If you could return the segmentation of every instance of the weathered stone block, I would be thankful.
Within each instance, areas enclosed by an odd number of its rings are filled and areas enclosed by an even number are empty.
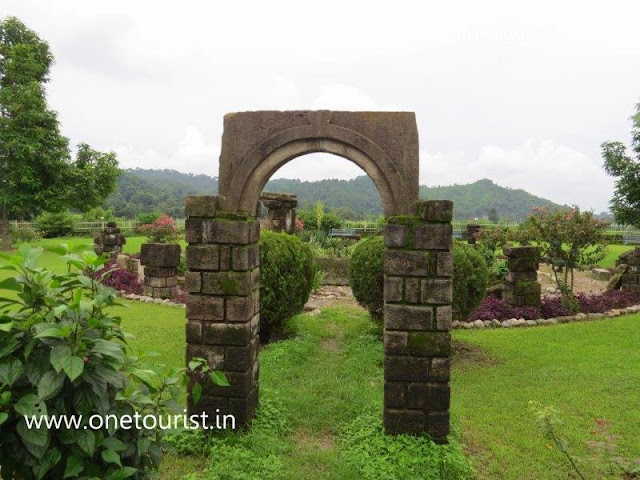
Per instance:
[[[231,270],[232,265],[231,262],[231,246],[220,246],[220,270],[224,271]]]
[[[392,251],[385,252],[384,265],[384,273],[387,275],[412,276],[426,276],[430,270],[430,265],[428,253],[409,251]]]
[[[224,347],[221,346],[217,347],[207,345],[191,343],[192,344],[187,344],[186,360],[187,364],[193,357],[205,359],[210,367],[216,369],[221,369],[224,365]]]
[[[144,266],[144,273],[145,277],[165,278],[177,276],[177,271],[176,267],[160,267]]]
[[[446,443],[446,437],[450,432],[450,415],[448,411],[429,411],[427,414],[426,426],[427,424],[427,431],[435,443]]]
[[[508,257],[518,258],[522,258],[526,257],[531,258],[538,259],[540,254],[540,248],[533,246],[520,246],[518,247],[508,247],[503,250],[504,255]]]
[[[415,225],[413,231],[413,247],[417,249],[440,249],[447,250],[452,248],[452,228],[451,224],[429,224],[427,225]]]
[[[429,380],[437,382],[448,382],[450,379],[450,358],[446,357],[437,357],[431,359],[429,375]]]
[[[405,395],[406,383],[384,382],[384,405],[385,409],[404,408],[405,406]]]
[[[424,357],[398,356],[386,355],[384,359],[384,377],[385,381],[394,382],[426,382],[429,378],[429,369],[430,359]]]
[[[145,285],[156,288],[162,287],[166,287],[167,285],[166,280],[168,279],[164,278],[150,277],[146,277],[145,280]]]
[[[384,331],[384,350],[385,354],[397,354],[401,355],[406,354],[407,350],[407,344],[408,336],[407,332],[397,331]]]
[[[227,322],[245,322],[250,320],[254,315],[254,298],[250,295],[243,297],[228,297],[225,299],[226,305],[226,310],[225,317]]]
[[[389,409],[385,409],[383,419],[385,431],[390,434],[419,434],[424,432],[426,420],[425,412],[421,410]]]
[[[218,245],[204,245],[201,244],[197,245],[188,245],[186,249],[186,265],[188,269],[199,270],[218,270],[220,257]]]
[[[448,384],[430,383],[409,383],[407,389],[407,400],[406,404],[408,409],[441,410],[448,410],[450,403],[450,388]]]
[[[451,252],[437,252],[437,276],[442,277],[451,277],[453,274],[453,258]]]
[[[537,271],[515,272],[511,272],[511,271],[507,273],[506,281],[511,283],[520,282],[537,282]]]
[[[230,385],[225,387],[215,385],[205,379],[202,383],[203,387],[202,394],[208,396],[233,397],[241,397],[246,396],[255,388],[255,384],[253,380],[254,376],[253,370],[250,369],[244,372],[237,372],[225,370],[225,374],[228,380]]]
[[[433,329],[432,314],[431,308],[427,308],[419,306],[400,305],[388,304],[384,306],[384,325],[386,330],[419,330],[421,331]]]
[[[210,221],[192,217],[185,220],[185,237],[186,241],[190,244],[199,243],[203,243],[203,233],[205,229],[205,225]]]
[[[201,292],[202,284],[202,278],[200,272],[191,272],[187,271],[189,272],[185,272],[185,290],[189,293],[197,293]]]
[[[420,282],[420,278],[414,277],[406,277],[405,280],[405,295],[404,297],[407,303],[415,304],[420,303],[421,291]]]
[[[403,281],[402,277],[394,277],[385,275],[384,280],[384,286],[383,290],[384,300],[388,302],[399,302],[403,300]]]
[[[421,295],[422,303],[429,304],[451,304],[452,300],[452,279],[423,279],[421,285],[422,291]]]
[[[451,335],[447,332],[409,332],[407,346],[407,351],[409,355],[419,356],[446,357],[451,355]]]
[[[248,295],[251,291],[251,271],[243,272],[224,271],[220,272],[203,272],[202,289],[203,293],[221,295],[241,296]]]
[[[188,295],[186,302],[186,317],[191,320],[201,320],[211,322],[220,322],[224,321],[224,299],[221,297],[217,297],[194,295]]]
[[[250,322],[240,323],[214,323],[208,322],[203,325],[203,343],[210,345],[223,345],[227,346],[232,345],[241,346],[249,344],[252,340],[251,327]]]
[[[204,225],[208,227],[203,233],[203,238],[209,243],[240,244],[246,244],[250,243],[250,231],[252,222],[241,220],[227,220],[217,219]]]
[[[518,257],[509,257],[508,260],[508,267],[510,271],[514,272],[518,272],[537,271],[539,265],[538,260],[533,258],[527,257],[522,258]]]
[[[449,200],[431,200],[427,201],[422,201],[418,202],[418,215],[421,220],[431,222],[449,222],[452,220],[453,202]]]
[[[202,324],[200,321],[196,321],[188,320],[186,327],[186,339],[187,343],[202,344]]]
[[[451,329],[452,319],[452,309],[450,305],[445,306],[440,306],[436,308],[436,329],[439,331],[448,331]]]
[[[409,236],[408,231],[409,227],[402,225],[394,225],[390,224],[385,227],[384,232],[384,242],[387,247],[396,248],[402,248],[408,245]]]
[[[180,245],[174,244],[168,244],[146,243],[141,246],[140,258],[142,265],[152,267],[177,267],[180,262],[180,257],[181,249]]]
[[[258,352],[259,349],[255,338],[250,344],[243,346],[227,346],[225,354],[225,366],[226,370],[243,372],[249,370],[257,360]]]
[[[217,209],[217,196],[185,196],[185,217],[214,217]]]
[[[258,248],[256,244],[248,246],[234,246],[231,251],[232,263],[232,269],[238,271],[248,270],[258,266]]]

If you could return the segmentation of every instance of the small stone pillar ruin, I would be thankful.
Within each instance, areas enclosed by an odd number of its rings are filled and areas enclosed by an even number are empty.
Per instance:
[[[540,251],[538,247],[528,246],[505,248],[503,253],[507,256],[509,272],[504,283],[503,293],[503,297],[510,305],[540,307],[541,301],[541,286],[537,279],[537,272],[539,264]]]
[[[452,201],[423,201],[418,203],[417,216],[389,217],[384,232],[384,239],[387,250],[384,261],[384,426],[388,433],[429,433],[435,442],[444,443],[450,430],[450,373],[452,304]]]
[[[96,234],[94,238],[94,250],[97,255],[109,254],[110,255],[116,255],[122,251],[122,247],[126,244],[126,240],[120,229],[117,226],[115,222],[108,222],[107,225],[103,231]]]
[[[616,262],[616,273],[622,273],[621,277],[619,281],[620,287],[623,291],[630,291],[636,293],[640,293],[640,248],[634,248],[636,249],[623,253]]]
[[[187,326],[187,362],[194,357],[205,358],[211,368],[224,371],[229,382],[229,388],[216,386],[192,373],[192,383],[197,379],[203,387],[200,403],[194,405],[190,394],[188,400],[189,414],[208,412],[210,417],[215,417],[216,413],[233,415],[239,428],[246,426],[254,416],[258,400],[259,300],[259,262],[258,247],[260,224],[254,217],[245,217],[218,210],[218,196],[188,196],[185,200],[187,249],[185,287],[188,293],[186,306]]]
[[[469,244],[474,245],[476,244],[476,234],[483,228],[479,225],[475,224],[467,224],[466,229],[464,236],[464,240],[465,238]]]
[[[146,243],[141,246],[141,254],[140,262],[144,267],[144,295],[156,298],[169,299],[173,297],[177,287],[177,268],[180,263],[180,257],[181,249],[179,244],[172,244]]]
[[[260,199],[268,211],[263,225],[265,229],[278,232],[281,231],[291,234],[295,232],[295,209],[298,205],[297,196],[283,193],[275,193],[263,192]]]

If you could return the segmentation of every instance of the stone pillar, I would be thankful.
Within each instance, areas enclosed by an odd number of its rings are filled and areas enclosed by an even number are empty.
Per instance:
[[[295,209],[298,204],[297,197],[291,194],[263,192],[260,199],[264,205],[268,210],[264,224],[264,228],[273,231],[283,231],[290,234],[295,232]]]
[[[387,433],[429,433],[435,442],[444,443],[450,430],[449,408],[450,404],[450,374],[452,299],[452,201],[423,201],[418,203],[417,216],[390,217],[383,233],[387,250],[384,263],[384,425]]]
[[[630,291],[637,294],[640,293],[640,248],[636,248],[633,250],[622,254],[616,262],[616,272],[620,271],[622,274],[620,281],[621,289],[624,291]]]
[[[180,256],[181,250],[180,245],[176,244],[147,243],[141,245],[141,254],[140,262],[144,267],[144,295],[156,298],[168,299],[173,297],[177,287],[177,268],[180,262]]]
[[[516,306],[525,306],[540,307],[541,301],[541,286],[537,279],[537,272],[539,264],[540,251],[538,247],[528,246],[505,248],[503,253],[507,256],[509,272],[504,283],[503,294],[503,298],[510,304]]]
[[[474,245],[476,244],[476,234],[482,229],[480,225],[472,224],[467,224],[466,229],[464,236],[464,240],[465,238],[469,244]]]
[[[126,240],[120,229],[117,226],[115,222],[108,222],[107,225],[103,231],[96,234],[94,238],[94,250],[97,255],[107,254],[112,255],[116,255],[122,251],[122,247],[126,244]]]
[[[254,416],[258,400],[259,300],[259,261],[258,244],[260,227],[259,222],[252,217],[242,217],[218,210],[218,201],[216,196],[187,196],[185,202],[186,222],[185,226],[187,243],[185,287],[188,293],[186,308],[187,324],[187,362],[194,357],[205,358],[212,368],[224,371],[230,383],[229,387],[214,386],[206,379],[198,380],[203,387],[201,401],[195,406],[190,395],[188,399],[189,412],[193,414],[205,411],[212,417],[217,413],[234,415],[238,429],[246,426]],[[197,378],[192,374],[192,382]]]

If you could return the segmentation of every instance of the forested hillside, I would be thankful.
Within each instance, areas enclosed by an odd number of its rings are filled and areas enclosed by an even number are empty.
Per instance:
[[[105,207],[112,208],[117,216],[134,217],[137,213],[154,211],[165,212],[176,217],[183,217],[183,199],[185,195],[217,194],[217,178],[202,175],[186,174],[170,170],[152,170],[132,169],[123,171],[118,181],[117,190],[105,201]],[[426,199],[449,199],[454,201],[454,218],[461,219],[486,218],[493,207],[499,218],[506,220],[522,220],[527,217],[533,207],[540,206],[560,207],[551,201],[531,195],[524,190],[504,188],[487,179],[483,179],[471,184],[433,187],[420,186],[420,197]],[[265,191],[290,193],[297,195],[301,207],[312,206],[320,199],[328,209],[336,210],[343,218],[363,218],[379,216],[382,212],[380,197],[372,181],[366,175],[350,180],[340,180],[332,179],[313,182],[285,179],[276,179],[268,182]]]

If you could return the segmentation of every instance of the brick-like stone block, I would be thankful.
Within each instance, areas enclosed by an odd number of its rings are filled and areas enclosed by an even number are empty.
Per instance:
[[[387,247],[396,248],[402,248],[408,246],[409,236],[409,227],[404,225],[398,225],[388,224],[384,229],[384,242]]]
[[[503,252],[507,257],[522,258],[527,257],[531,258],[538,259],[540,254],[540,248],[533,246],[521,246],[517,247],[508,247],[504,248]]]
[[[186,302],[186,317],[191,320],[201,320],[209,322],[220,322],[224,321],[224,300],[222,297],[218,297],[194,295],[188,295]]]
[[[418,215],[421,220],[431,222],[452,222],[453,202],[449,200],[431,200],[429,201],[422,201],[418,202]]]
[[[425,225],[415,225],[413,231],[413,247],[417,249],[436,249],[449,250],[452,246],[452,228],[451,224],[429,224]]]
[[[403,300],[403,277],[394,277],[386,275],[384,277],[384,282],[383,293],[384,301],[391,302],[399,302]]]
[[[218,295],[243,296],[248,295],[251,291],[251,271],[244,272],[223,271],[219,272],[203,272],[202,289],[203,293]]]
[[[225,354],[225,368],[230,371],[238,371],[243,372],[248,370],[257,361],[259,348],[256,338],[250,344],[243,346],[227,346]]]
[[[424,357],[398,356],[386,355],[384,359],[384,377],[385,381],[394,382],[426,382],[429,378],[429,369],[430,359]]]
[[[407,347],[408,333],[401,331],[384,331],[384,354],[393,354],[402,355],[407,353]]]
[[[225,374],[230,385],[225,387],[216,385],[204,378],[202,383],[203,387],[202,394],[208,396],[235,397],[240,397],[247,396],[255,386],[253,369],[250,369],[244,372],[237,372],[225,370]],[[257,368],[257,364],[253,367]]]
[[[446,357],[451,355],[451,335],[447,332],[409,332],[407,344],[407,353],[414,356],[435,357]]]
[[[208,228],[203,231],[203,239],[210,243],[233,244],[238,244],[245,245],[250,243],[250,231],[252,222],[241,220],[231,220],[215,219],[215,220],[205,224]]]
[[[216,346],[216,347],[208,345],[191,343],[192,344],[187,344],[186,358],[187,364],[193,358],[201,358],[205,359],[210,367],[216,369],[221,369],[224,365],[224,347],[220,346]]]
[[[186,326],[186,339],[187,343],[200,344],[202,343],[202,324],[200,321],[196,321],[188,320]]]
[[[518,272],[537,271],[539,265],[538,260],[533,258],[527,257],[522,258],[518,257],[509,257],[508,260],[508,267],[511,272]]]
[[[228,346],[232,345],[241,346],[248,345],[251,341],[253,337],[252,335],[250,322],[240,323],[214,323],[208,322],[203,325],[203,343],[210,345],[223,345]]]
[[[537,271],[517,272],[511,272],[511,271],[507,273],[506,281],[511,283],[520,282],[537,282]]]
[[[217,210],[217,196],[185,196],[185,217],[214,217]]]
[[[442,306],[436,307],[436,330],[441,331],[450,331],[452,322],[452,307],[449,305]]]
[[[386,409],[405,408],[405,397],[406,383],[384,382],[384,408]]]
[[[228,410],[229,414],[233,416],[236,421],[236,429],[245,429],[249,427],[249,422],[254,417],[256,408],[258,403],[258,388],[257,384],[246,397],[234,398],[229,398],[229,403]]]
[[[439,382],[448,382],[450,379],[450,364],[451,366],[450,358],[446,357],[436,357],[431,359],[430,367],[429,376],[430,381]]]
[[[187,271],[189,272],[185,272],[185,290],[189,293],[197,293],[201,292],[202,286],[202,278],[200,272],[193,272]]]
[[[453,274],[453,259],[452,252],[437,252],[437,276],[442,277],[451,277]]]
[[[423,304],[451,304],[452,300],[452,279],[423,279],[421,286],[421,299]]]
[[[180,262],[180,257],[181,249],[180,245],[174,244],[168,244],[146,243],[141,246],[140,258],[142,265],[152,267],[177,267]]]
[[[427,432],[432,438],[435,443],[446,443],[446,437],[450,432],[450,416],[449,411],[429,411],[427,414],[426,424],[427,428]]]
[[[405,280],[405,293],[404,297],[405,301],[412,304],[416,304],[420,303],[421,292],[420,279],[419,277],[406,277]]]
[[[431,308],[427,308],[420,306],[400,305],[388,304],[384,306],[384,327],[388,330],[416,330],[423,331],[433,329],[433,325],[432,312]]]
[[[450,403],[450,388],[448,384],[434,383],[409,383],[407,389],[406,406],[410,409],[437,410],[448,410]]]
[[[427,276],[432,269],[430,265],[430,256],[425,252],[403,251],[396,251],[390,250],[385,253],[384,264],[384,273],[387,275],[410,276]]]
[[[151,287],[158,288],[167,286],[167,278],[147,277],[145,277],[145,284]]]
[[[419,434],[424,432],[426,420],[426,416],[425,412],[421,410],[385,409],[383,417],[383,420],[385,431],[390,434]]]
[[[250,321],[254,315],[254,298],[250,295],[245,297],[227,297],[225,300],[226,304],[225,315],[226,321],[231,323],[238,322],[243,322]]]
[[[177,267],[160,267],[144,266],[144,273],[145,277],[166,278],[171,277],[175,277],[177,274]]]
[[[199,270],[205,270],[214,271],[219,269],[219,246],[214,244],[212,245],[197,244],[195,245],[188,245],[186,249],[186,265],[188,269]]]
[[[233,246],[231,252],[232,262],[231,269],[238,271],[243,271],[252,269],[258,265],[258,248],[256,244],[246,246]]]
[[[210,221],[192,217],[185,220],[185,238],[186,242],[190,244],[194,244],[203,243],[203,233],[205,229],[205,224],[211,223]]]
[[[232,269],[231,258],[231,246],[226,246],[222,245],[224,246],[220,246],[220,270],[225,271]]]

